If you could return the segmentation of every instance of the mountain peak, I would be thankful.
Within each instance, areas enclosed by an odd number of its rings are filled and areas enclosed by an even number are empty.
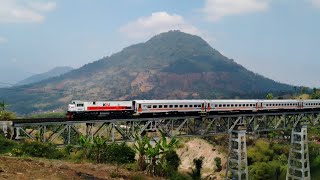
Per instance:
[[[45,80],[28,86],[31,90],[19,93],[4,89],[0,89],[0,96],[5,94],[6,100],[10,104],[12,109],[24,113],[41,110],[43,111],[62,108],[73,99],[84,99],[97,100],[106,99],[110,100],[149,99],[198,99],[233,98],[237,96],[242,98],[249,97],[259,98],[253,94],[259,94],[265,96],[265,92],[287,91],[293,88],[288,85],[279,83],[249,71],[232,60],[224,56],[214,49],[205,41],[200,36],[192,35],[179,31],[169,31],[155,36],[146,42],[130,46],[117,53],[110,56],[88,64],[71,72],[58,77]],[[18,96],[25,100],[25,103],[19,103]],[[37,89],[44,94],[41,96],[33,92],[37,92]],[[59,93],[52,93],[57,90]],[[31,106],[25,106],[26,103]],[[43,92],[44,89],[49,91]]]

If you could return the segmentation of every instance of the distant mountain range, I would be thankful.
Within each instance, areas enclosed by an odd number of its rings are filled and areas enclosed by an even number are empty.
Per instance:
[[[55,68],[50,70],[47,72],[39,74],[34,75],[23,80],[18,82],[17,85],[22,85],[34,83],[38,82],[54,77],[59,76],[68,72],[74,69],[72,67],[64,66],[62,67],[55,67]]]
[[[68,104],[72,99],[93,100],[114,100],[137,99],[193,99],[208,98],[212,99],[229,98],[262,98],[269,92],[285,92],[292,91],[294,88],[290,85],[279,83],[252,72],[239,65],[235,61],[224,56],[212,47],[200,37],[188,34],[178,31],[170,31],[155,36],[146,42],[130,46],[117,53],[86,65],[80,68],[71,71],[58,77],[52,78],[36,83],[10,88],[6,88],[0,89],[0,97],[4,97],[5,101],[11,105],[10,108],[20,114],[53,110],[65,110]]]

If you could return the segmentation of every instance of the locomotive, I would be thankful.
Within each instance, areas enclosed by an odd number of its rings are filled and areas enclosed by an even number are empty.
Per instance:
[[[144,100],[122,101],[89,101],[73,100],[71,104],[68,105],[67,118],[92,117],[100,117],[116,115],[129,115],[136,116],[149,114],[166,115],[174,115],[181,114],[185,115],[206,114],[211,114],[217,112],[251,112],[264,111],[287,110],[312,109],[320,108],[320,100],[293,100],[289,99],[285,100],[212,100],[205,99],[201,100]]]

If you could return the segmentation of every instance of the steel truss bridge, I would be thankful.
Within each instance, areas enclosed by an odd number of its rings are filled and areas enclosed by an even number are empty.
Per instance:
[[[29,138],[35,140],[45,142],[49,142],[62,145],[76,145],[78,136],[82,135],[92,137],[101,136],[108,138],[109,142],[133,141],[135,132],[142,136],[148,133],[153,133],[160,130],[170,137],[211,136],[219,134],[229,134],[229,140],[228,157],[227,164],[226,179],[248,179],[248,171],[246,141],[246,135],[257,135],[264,132],[282,130],[291,130],[291,135],[287,136],[291,139],[291,147],[288,162],[287,179],[291,180],[310,179],[310,170],[307,137],[307,127],[311,127],[320,126],[320,110],[311,110],[307,111],[276,112],[234,113],[230,113],[202,116],[173,116],[161,117],[157,116],[145,118],[134,117],[117,119],[81,120],[68,121],[67,119],[57,118],[13,120],[11,121],[0,122],[0,129],[8,138],[15,139]]]

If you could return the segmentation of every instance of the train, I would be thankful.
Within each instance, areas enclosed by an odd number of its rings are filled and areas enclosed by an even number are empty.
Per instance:
[[[72,100],[71,104],[68,105],[67,116],[68,119],[77,118],[89,117],[93,118],[98,117],[112,116],[116,115],[129,116],[154,115],[187,115],[210,114],[225,112],[247,112],[270,111],[278,111],[282,110],[286,111],[290,110],[313,109],[320,109],[320,99],[310,100],[295,100],[291,99],[281,100],[240,100],[236,99],[224,100],[217,100],[203,99],[201,100],[143,100],[121,101],[92,101]]]

